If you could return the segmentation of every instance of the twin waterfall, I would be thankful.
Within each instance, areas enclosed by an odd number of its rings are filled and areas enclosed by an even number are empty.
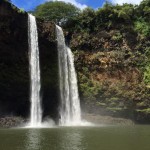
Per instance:
[[[60,115],[60,125],[65,126],[76,125],[80,125],[81,121],[81,117],[80,102],[78,92],[77,79],[74,64],[74,58],[72,53],[70,49],[66,46],[64,37],[62,29],[58,26],[56,26],[57,39],[58,45],[58,55],[59,71],[60,97],[61,102],[59,111]]]
[[[30,63],[30,81],[31,79],[30,88],[30,100],[31,104],[30,115],[30,122],[29,126],[34,127],[39,127],[41,126],[42,118],[41,102],[40,95],[41,84],[40,81],[40,73],[39,56],[38,38],[38,37],[36,21],[35,17],[29,14],[28,17],[28,39],[30,54],[29,53]]]
[[[56,26],[56,30],[58,46],[58,58],[59,68],[60,100],[60,109],[59,107],[60,120],[59,125],[63,126],[80,125],[81,121],[81,117],[80,102],[78,92],[77,80],[76,75],[74,64],[74,58],[72,53],[70,49],[65,45],[65,41],[62,29],[58,26]],[[40,88],[41,90],[40,75],[39,54],[38,41],[38,37],[36,21],[35,17],[29,14],[28,17],[28,39],[30,54],[30,79],[31,77],[30,98],[31,105],[30,114],[30,121],[29,126],[32,127],[42,127],[42,111],[41,107]]]

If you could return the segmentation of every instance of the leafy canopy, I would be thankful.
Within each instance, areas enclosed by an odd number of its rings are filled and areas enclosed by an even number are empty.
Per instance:
[[[114,5],[108,2],[105,3],[103,7],[96,10],[90,8],[86,8],[82,11],[81,11],[76,7],[72,4],[58,1],[52,2],[47,2],[44,4],[40,5],[35,9],[34,14],[37,17],[42,18],[49,21],[53,21],[57,23],[57,24],[61,22],[61,24],[63,28],[73,32],[82,32],[91,33],[96,32],[100,29],[105,29],[109,30],[114,28],[118,28],[120,30],[124,31],[128,28],[129,29],[130,28],[136,32],[139,36],[142,39],[150,37],[150,0],[144,0],[138,5],[127,4],[119,5]]]
[[[69,19],[70,19],[78,14],[80,10],[76,7],[73,5],[72,4],[59,1],[55,1],[55,2],[50,1],[36,7],[35,11],[32,13],[34,13],[36,17],[42,18],[49,21],[53,21],[57,23],[58,23],[62,22],[61,23],[65,22]]]

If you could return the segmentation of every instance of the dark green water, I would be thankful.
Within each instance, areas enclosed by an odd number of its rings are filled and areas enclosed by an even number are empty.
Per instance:
[[[150,126],[121,126],[123,127],[115,126],[106,126],[104,127],[81,127],[61,128],[39,129],[0,129],[0,150],[150,150]]]

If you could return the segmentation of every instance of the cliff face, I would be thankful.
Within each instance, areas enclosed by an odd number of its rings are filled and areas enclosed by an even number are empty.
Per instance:
[[[0,64],[0,96],[1,94],[0,103],[0,116],[8,116],[13,115],[18,116],[29,117],[30,110],[30,82],[29,65],[29,61],[28,52],[29,54],[28,45],[28,17],[27,13],[21,11],[14,6],[7,2],[1,1],[0,4]],[[44,110],[44,117],[51,114],[51,117],[56,118],[57,114],[57,106],[58,102],[57,93],[58,86],[57,81],[57,51],[55,37],[55,25],[49,22],[45,22],[41,20],[37,20],[38,31],[39,37],[39,47],[40,59],[42,87],[41,96],[43,104]]]
[[[12,9],[12,6],[8,3],[1,1],[0,4],[0,58],[0,96],[1,94],[0,103],[0,114],[3,115],[18,115],[27,116],[29,111],[29,69],[28,54],[28,50],[27,19],[27,14],[18,13],[18,9]]]
[[[145,51],[145,47],[149,47],[149,40],[139,40],[137,34],[131,28],[127,28],[126,31],[121,31],[121,29],[116,29],[114,28],[109,30],[100,30],[96,33],[75,33],[72,35],[71,46],[72,50],[74,51],[76,68],[78,76],[80,96],[82,105],[82,109],[86,112],[113,116],[130,118],[136,121],[141,122],[150,122],[150,115],[149,110],[150,106],[149,87],[143,82],[144,74],[142,69],[144,62],[146,59],[144,52]]]
[[[59,101],[58,95],[59,97],[58,90],[59,86],[58,77],[58,65],[57,50],[57,46],[55,34],[55,24],[50,22],[45,22],[41,20],[37,20],[38,31],[39,37],[39,53],[40,57],[41,75],[41,96],[43,107],[43,113],[44,117],[51,117],[54,119],[56,119],[58,115],[58,110],[57,112],[58,106],[58,99]]]

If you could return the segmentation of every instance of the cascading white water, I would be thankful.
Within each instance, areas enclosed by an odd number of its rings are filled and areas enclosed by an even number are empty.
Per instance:
[[[28,39],[30,54],[30,80],[31,78],[30,97],[31,106],[30,113],[30,124],[29,126],[33,127],[37,127],[41,126],[42,118],[41,100],[40,99],[40,90],[41,86],[40,79],[40,73],[39,56],[38,39],[38,37],[36,21],[35,17],[29,14],[28,17]]]
[[[80,125],[81,123],[81,113],[79,96],[78,92],[77,79],[74,64],[74,58],[72,53],[70,49],[66,46],[64,36],[61,27],[57,26],[56,27],[57,38],[58,46],[58,55],[59,69],[59,73],[60,91],[60,97],[61,101],[60,110],[60,125],[66,126],[75,125]]]

